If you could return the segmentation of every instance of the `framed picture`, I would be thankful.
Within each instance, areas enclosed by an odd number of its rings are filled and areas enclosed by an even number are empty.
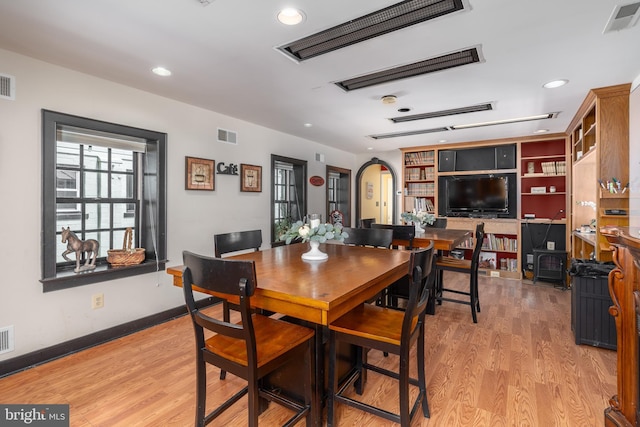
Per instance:
[[[215,166],[215,161],[213,160],[190,157],[186,157],[185,172],[185,189],[190,190],[206,190],[213,191],[215,188],[214,174]]]
[[[497,254],[494,252],[486,252],[482,251],[484,252],[480,252],[479,259],[479,267],[482,268],[492,269],[496,269],[497,261]]]
[[[262,192],[262,168],[261,166],[242,164],[240,165],[241,185],[240,191],[244,192]]]

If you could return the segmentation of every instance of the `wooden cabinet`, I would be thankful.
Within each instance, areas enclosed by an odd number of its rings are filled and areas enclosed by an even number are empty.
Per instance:
[[[617,393],[609,399],[610,406],[604,410],[605,426],[629,427],[638,425],[638,408],[640,408],[639,381],[640,356],[639,352],[640,334],[640,326],[638,321],[640,314],[640,229],[631,227],[608,227],[601,230],[611,244],[616,246],[613,257],[616,267],[609,275],[608,287],[614,304],[609,308],[609,313],[614,317],[615,321],[617,337]]]
[[[420,151],[404,151],[403,156],[404,182],[404,201],[403,212],[413,210],[431,212],[435,212],[435,175],[436,167],[434,150],[424,150]]]
[[[567,131],[570,136],[572,167],[572,206],[571,229],[583,231],[574,234],[573,257],[580,257],[593,253],[593,257],[600,261],[612,261],[612,251],[609,244],[601,233],[600,228],[608,225],[619,226],[628,226],[629,192],[624,190],[629,180],[629,102],[630,84],[619,85],[591,90],[583,102]],[[586,239],[584,231],[584,227],[590,227],[593,235]]]

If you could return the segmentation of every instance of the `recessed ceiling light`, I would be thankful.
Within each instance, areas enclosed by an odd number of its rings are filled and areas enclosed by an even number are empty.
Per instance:
[[[381,98],[383,104],[393,104],[396,102],[397,98],[395,95],[386,95]]]
[[[544,133],[549,132],[549,129],[540,129],[538,130],[537,130],[533,133]]]
[[[373,150],[373,147],[367,147],[367,150]]]
[[[563,86],[568,83],[568,80],[566,79],[558,79],[560,80],[555,80],[548,82],[543,85],[544,88],[555,88]]]
[[[152,71],[154,74],[165,77],[165,76],[169,76],[172,74],[171,71],[163,67],[159,66],[154,68],[153,67]]]
[[[278,13],[277,18],[280,23],[287,25],[295,25],[300,24],[304,20],[304,16],[303,12],[297,9],[291,8],[285,8]]]
[[[437,142],[442,143],[444,143],[448,141],[446,139],[442,139]]]
[[[313,126],[313,124],[311,123],[304,123],[304,127],[305,127],[309,128]]]

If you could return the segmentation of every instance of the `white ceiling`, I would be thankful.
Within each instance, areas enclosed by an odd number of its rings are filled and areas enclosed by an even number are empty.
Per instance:
[[[12,51],[245,120],[280,131],[356,153],[393,150],[402,147],[436,144],[441,140],[457,142],[530,135],[540,128],[563,133],[589,89],[630,82],[640,75],[640,25],[603,35],[603,30],[616,4],[627,4],[634,0],[469,0],[464,11],[418,24],[296,64],[274,48],[398,2],[381,0],[214,0],[205,7],[197,0],[0,0],[0,47]],[[475,46],[480,45],[485,62],[349,92],[339,89],[333,82]],[[484,127],[373,141],[369,135],[528,116],[558,111],[557,119]],[[413,114],[493,102],[495,110],[393,125],[387,118],[403,115],[396,110],[408,106]],[[295,6],[305,12],[307,20],[295,27],[281,25],[275,16],[283,6]],[[560,78],[571,81],[566,86],[553,90],[541,88],[544,82]],[[154,76],[150,70],[160,64],[174,72],[170,78]],[[397,96],[397,104],[385,105],[379,100],[390,93]]]

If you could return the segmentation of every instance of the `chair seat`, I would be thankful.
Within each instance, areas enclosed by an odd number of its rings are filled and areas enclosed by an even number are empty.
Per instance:
[[[257,355],[257,368],[261,367],[313,337],[314,331],[308,328],[257,314],[253,314],[252,319],[256,339]],[[246,340],[236,339],[222,335],[215,335],[205,341],[205,346],[209,351],[243,366],[247,366]]]
[[[400,311],[370,304],[364,304],[347,313],[335,321],[330,324],[329,329],[338,332],[387,343],[393,345],[400,346],[401,340],[401,332],[404,313]],[[412,325],[413,328],[417,321],[417,317]]]
[[[447,256],[440,256],[436,258],[436,268],[451,270],[455,270],[470,271],[472,267],[472,261],[465,259],[459,259]]]

